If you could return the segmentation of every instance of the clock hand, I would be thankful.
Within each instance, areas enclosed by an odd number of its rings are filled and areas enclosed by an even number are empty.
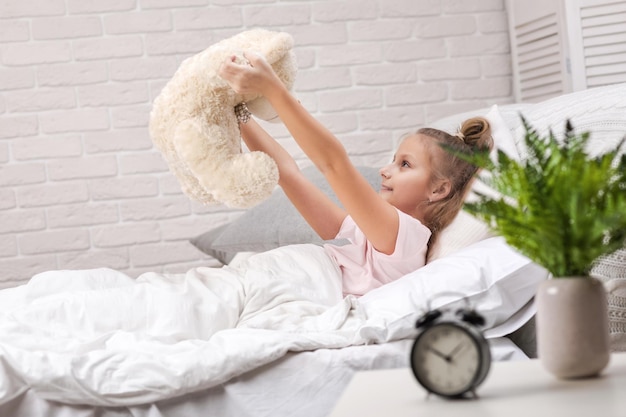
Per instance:
[[[446,355],[431,346],[427,346],[427,350],[428,350],[434,353],[435,355],[440,357],[446,361],[446,362],[450,362],[452,358],[451,357],[450,355]]]
[[[464,342],[460,342],[449,354],[448,357],[451,361],[453,359],[455,355],[459,353],[466,345]]]

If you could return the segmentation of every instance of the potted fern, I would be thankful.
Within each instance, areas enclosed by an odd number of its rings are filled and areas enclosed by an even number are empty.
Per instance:
[[[586,151],[590,136],[590,132],[576,133],[570,123],[566,123],[564,137],[559,141],[551,131],[547,137],[540,136],[522,116],[525,132],[524,143],[528,156],[517,161],[500,150],[494,161],[486,153],[458,155],[483,169],[480,179],[496,193],[478,193],[474,201],[466,203],[465,210],[484,221],[518,251],[551,272],[552,278],[538,287],[536,315],[538,355],[545,368],[560,378],[588,377],[599,374],[608,363],[610,353],[606,294],[602,283],[588,274],[596,259],[624,247],[626,239],[626,155],[620,153],[624,139],[609,151],[593,157]]]

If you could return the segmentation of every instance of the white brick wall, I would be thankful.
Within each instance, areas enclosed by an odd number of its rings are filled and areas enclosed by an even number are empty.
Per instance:
[[[241,213],[221,206],[202,207],[184,196],[149,138],[147,127],[151,103],[183,59],[228,36],[254,26],[287,31],[294,35],[300,69],[295,90],[301,101],[341,138],[357,163],[377,166],[385,162],[401,134],[448,114],[512,101],[511,70],[504,0],[67,0],[3,0],[0,4],[0,287],[16,284],[43,270],[107,266],[135,275],[145,271],[182,271],[192,266],[218,263],[197,251],[188,242],[189,238],[233,219]],[[297,159],[304,156],[279,126],[269,126]]]

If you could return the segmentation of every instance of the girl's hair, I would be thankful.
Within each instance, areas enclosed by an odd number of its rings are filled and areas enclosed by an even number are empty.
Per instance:
[[[453,221],[455,217],[462,208],[466,194],[470,188],[471,181],[478,170],[476,166],[458,157],[441,147],[442,144],[465,153],[489,150],[493,147],[490,125],[486,119],[481,117],[476,117],[467,120],[461,124],[459,131],[452,135],[446,132],[432,128],[421,128],[417,133],[433,139],[428,145],[430,149],[432,172],[431,181],[435,183],[442,180],[450,181],[451,188],[449,194],[443,199],[427,204],[424,213],[424,224],[431,230],[432,234],[429,243],[429,251],[433,246],[440,232]]]

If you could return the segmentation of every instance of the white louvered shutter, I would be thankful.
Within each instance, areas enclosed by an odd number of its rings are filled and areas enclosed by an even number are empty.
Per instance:
[[[584,78],[585,84],[580,87],[593,87],[613,84],[622,82],[626,82],[626,1],[606,1],[578,0],[579,8],[573,11],[579,13],[582,43],[581,49],[584,59],[584,74],[580,75]]]
[[[597,86],[607,85],[626,81],[626,0],[507,0],[515,89],[516,101],[536,102],[565,93]]]

